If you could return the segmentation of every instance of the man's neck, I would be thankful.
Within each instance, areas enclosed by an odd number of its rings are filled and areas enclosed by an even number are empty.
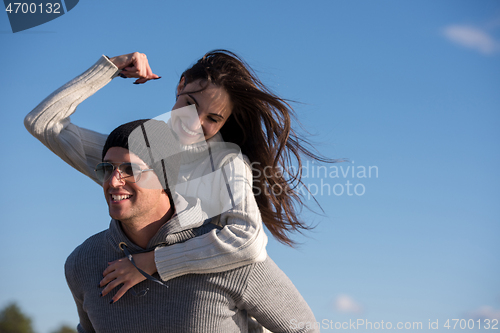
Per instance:
[[[144,223],[144,221],[126,221],[120,223],[123,230],[127,237],[135,244],[139,246],[144,249],[148,248],[148,243],[163,225],[169,221],[172,217],[174,213],[174,209],[172,206],[167,212],[161,219],[147,223]]]

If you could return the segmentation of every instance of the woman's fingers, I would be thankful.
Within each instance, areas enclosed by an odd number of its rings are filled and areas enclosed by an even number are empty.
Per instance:
[[[113,303],[118,301],[133,285],[130,285],[124,284],[113,297],[112,300]]]
[[[110,282],[118,280],[117,282],[119,282],[121,275],[121,273],[123,273],[120,269],[117,264],[118,264],[119,260],[118,260],[113,262],[108,263],[108,267],[104,270],[103,274],[104,278],[100,281],[99,286],[100,287],[104,287],[104,286],[108,287]],[[104,295],[108,293],[108,292],[115,287],[103,291],[102,295]],[[126,258],[122,258],[121,260],[125,259]]]
[[[101,296],[105,296],[106,295],[111,291],[122,283],[120,280],[121,279],[116,279],[107,284],[105,288],[101,291]]]
[[[115,265],[118,261],[117,259],[116,261],[110,262],[108,262],[108,266],[103,272],[103,276],[106,277],[106,275],[107,275],[112,272],[116,269],[116,265]],[[123,258],[119,260],[126,259],[124,258]]]
[[[137,57],[139,53],[137,52],[133,52],[135,53],[131,53],[114,57],[108,59],[119,69],[122,69],[131,65],[133,62],[134,57]]]
[[[156,79],[160,78],[158,75],[154,74],[149,64],[147,57],[144,53],[135,52],[129,54],[110,58],[110,61],[114,63],[118,68],[122,70],[120,74],[123,78],[123,76],[131,78],[135,78],[139,79],[133,83],[144,83],[152,79]]]
[[[151,79],[138,79],[133,83],[136,84],[141,84],[145,83]]]

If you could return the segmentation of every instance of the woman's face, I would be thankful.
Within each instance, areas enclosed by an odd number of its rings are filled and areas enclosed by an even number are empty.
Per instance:
[[[204,88],[204,83],[200,80],[194,81],[184,86],[184,77],[180,83],[177,89],[178,98],[173,108],[175,110],[191,105],[196,106],[196,114],[193,108],[187,108],[178,112],[172,111],[172,123],[173,129],[178,135],[183,144],[190,144],[201,141],[203,139],[208,140],[218,133],[232,112],[232,104],[229,95],[224,88],[215,85],[211,83]],[[189,110],[194,111],[189,114]]]

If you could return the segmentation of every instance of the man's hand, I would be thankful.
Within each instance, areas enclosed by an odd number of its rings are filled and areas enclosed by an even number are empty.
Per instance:
[[[107,295],[113,289],[122,284],[123,285],[114,296],[111,301],[115,302],[118,301],[129,289],[146,279],[133,265],[127,258],[121,258],[121,259],[108,263],[108,266],[103,273],[104,278],[100,282],[99,287],[105,286],[101,294],[103,296]],[[154,260],[154,251],[143,253],[133,255],[133,258],[137,266],[147,273],[151,275],[156,272],[156,268]]]
[[[114,57],[109,59],[121,70],[120,76],[124,77],[133,78],[139,78],[133,83],[137,84],[141,84],[153,79],[159,79],[160,77],[152,72],[146,55],[138,52],[128,54]]]

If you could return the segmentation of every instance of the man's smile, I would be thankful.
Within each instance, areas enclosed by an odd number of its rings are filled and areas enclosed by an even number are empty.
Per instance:
[[[127,194],[111,194],[111,201],[114,202],[119,202],[130,198],[133,195]]]

